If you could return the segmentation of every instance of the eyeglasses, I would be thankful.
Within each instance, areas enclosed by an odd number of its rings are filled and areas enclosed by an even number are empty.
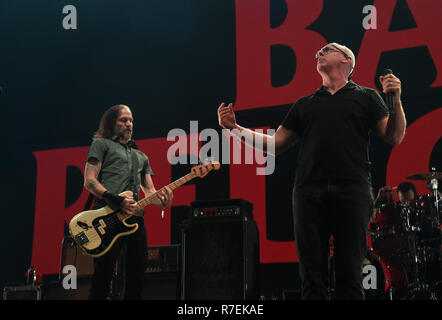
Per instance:
[[[320,52],[327,53],[331,51],[334,51],[339,52],[347,59],[351,58],[345,52],[334,45],[328,45],[324,47],[317,51],[316,55],[315,53],[315,58],[318,59],[319,57]],[[350,72],[349,77],[351,76],[353,72],[353,67]]]
[[[327,53],[331,51],[337,51],[343,54],[346,59],[350,58],[349,57],[345,52],[334,45],[329,45],[331,46],[326,46],[319,50],[317,52],[315,56],[316,60],[317,59],[319,58],[319,54],[322,50],[323,53]]]

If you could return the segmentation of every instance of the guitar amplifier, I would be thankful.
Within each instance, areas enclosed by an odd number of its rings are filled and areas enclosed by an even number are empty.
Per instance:
[[[180,269],[180,259],[181,245],[171,245],[169,246],[154,246],[148,247],[147,262],[146,273],[178,272]]]
[[[63,238],[62,249],[62,255],[60,264],[59,275],[60,279],[64,277],[63,272],[63,268],[67,265],[71,265],[75,266],[77,272],[77,276],[82,277],[92,277],[94,270],[94,259],[88,256],[78,247],[74,241],[71,236],[68,235]]]
[[[180,295],[181,255],[181,245],[171,245],[169,246],[154,246],[148,247],[147,267],[145,274],[145,281],[142,294],[142,300],[175,300],[179,299]]]
[[[228,199],[224,200],[202,201],[195,201],[191,203],[191,220],[202,219],[218,217],[246,217],[253,220],[253,204],[245,200],[241,199]]]
[[[91,276],[79,276],[76,281],[77,289],[65,289],[63,286],[63,280],[49,280],[44,283],[43,300],[88,300],[89,296],[89,292],[91,284]]]
[[[255,221],[246,217],[220,217],[197,218],[189,221],[182,229],[182,255],[181,300],[258,300],[259,286],[258,270],[259,266],[259,232]]]
[[[27,286],[5,287],[3,289],[3,300],[42,300],[42,288],[40,285],[36,286],[29,285]]]

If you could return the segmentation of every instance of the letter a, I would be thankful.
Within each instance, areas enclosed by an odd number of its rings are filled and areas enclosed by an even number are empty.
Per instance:
[[[181,129],[177,128],[170,130],[167,136],[167,141],[172,141],[177,140],[174,138],[178,138],[178,141],[168,148],[167,154],[167,158],[172,165],[179,164],[187,164],[187,137],[185,131]]]
[[[373,29],[377,29],[377,15],[376,8],[372,5],[365,5],[363,9],[363,14],[365,14],[369,13],[368,15],[364,17],[362,24],[365,30]]]
[[[63,9],[63,14],[69,14],[63,18],[62,24],[64,29],[66,30],[73,29],[77,29],[77,12],[75,6],[71,5],[66,5]]]
[[[63,267],[63,274],[67,274],[63,279],[62,284],[63,288],[67,290],[72,289],[77,289],[77,274],[76,267],[72,265],[67,265]]]
[[[363,279],[363,288],[366,290],[373,289],[377,289],[377,271],[374,265],[365,265],[363,269],[363,274],[368,273]]]

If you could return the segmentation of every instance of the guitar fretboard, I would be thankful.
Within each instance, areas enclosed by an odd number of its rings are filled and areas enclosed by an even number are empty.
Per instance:
[[[172,190],[176,189],[177,188],[196,177],[195,173],[191,172],[186,175],[176,180],[168,185],[168,187]],[[143,199],[138,201],[137,204],[140,210],[149,205],[156,199],[159,198],[158,193],[166,187],[163,187],[156,192],[148,196]]]

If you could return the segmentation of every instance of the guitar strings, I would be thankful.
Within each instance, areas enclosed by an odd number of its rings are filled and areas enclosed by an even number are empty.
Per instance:
[[[102,218],[105,223],[104,229],[105,228],[106,228],[116,224],[120,222],[125,221],[119,219],[116,212],[110,214],[111,216],[106,218]],[[97,228],[101,226],[100,222],[95,224],[91,224],[93,225],[94,229],[84,231],[85,235],[87,236],[89,241],[96,239],[97,237],[102,238],[99,233],[95,230]],[[126,218],[127,219],[130,217]]]
[[[84,233],[87,237],[88,238],[88,242],[95,240],[95,239],[100,238],[101,240],[102,236],[94,229],[90,230],[85,230]],[[116,215],[110,214],[114,216],[108,218],[110,220],[115,220],[106,225],[106,227],[111,226],[119,222],[123,222],[117,217],[115,216]],[[93,225],[94,227],[98,227],[97,225]]]
[[[137,202],[138,206],[140,206],[139,204],[143,202],[147,202],[148,203],[143,205],[144,207],[151,204],[152,203],[151,199],[157,197],[158,199],[161,198],[157,195],[166,187],[163,187],[155,192],[155,193]],[[182,182],[181,183],[181,184],[185,183],[184,181],[179,181],[181,180],[189,181],[187,180],[189,179],[182,179],[186,177],[183,177],[174,182],[169,185],[173,189],[175,189],[177,187],[176,185],[178,181]],[[111,219],[114,217],[110,217],[106,218],[107,217],[103,218],[104,223],[105,221],[106,226],[111,224],[112,224],[112,222],[109,224],[110,220],[105,220],[107,219]],[[99,227],[98,223],[94,225],[91,226],[95,227]]]
[[[103,218],[103,222],[104,221],[106,225],[104,226],[105,228],[109,227],[118,223],[122,223],[125,220],[130,218],[130,216],[122,220],[119,219],[117,215],[119,211],[116,212],[108,214],[111,216]],[[99,222],[91,225],[95,228],[91,230],[87,230],[83,231],[86,236],[87,236],[88,240],[88,242],[100,238],[101,240],[102,236],[95,229],[101,226]]]
[[[111,212],[110,217],[105,217],[102,219],[105,224],[104,228],[115,224],[122,221],[117,216],[118,212],[121,212],[119,211],[116,212],[112,213]],[[100,222],[91,225],[94,227],[94,230],[85,230],[84,233],[88,238],[92,240],[98,237],[102,238],[101,237],[95,229],[101,226]],[[163,187],[157,191],[153,194],[137,202],[138,205],[143,202],[147,202],[148,203],[143,206],[151,205],[152,201],[151,199],[156,197],[159,198],[158,194],[165,188]],[[170,184],[174,186],[175,183]],[[126,218],[126,219],[130,218],[130,216]],[[89,234],[92,232],[92,235]]]
[[[121,221],[117,216],[119,212],[122,212],[120,210],[109,214],[102,218],[102,219],[105,224],[104,228],[105,227],[111,226],[111,225]],[[150,198],[157,194],[156,193],[149,197],[148,198],[147,197],[139,201],[139,202],[146,201],[146,199],[148,199],[147,201],[150,203],[146,204],[148,205],[151,203],[150,200]],[[100,222],[96,222],[98,223],[92,224],[92,227],[97,228],[101,226]],[[85,233],[90,230],[85,230],[84,233]],[[129,215],[128,219],[130,217]],[[116,221],[115,219],[116,217]]]
[[[109,227],[117,223],[122,222],[131,217],[130,216],[122,220],[119,219],[117,215],[119,211],[117,211],[110,214],[112,216],[108,217],[107,216],[102,219],[105,224],[105,228]],[[101,239],[102,237],[95,229],[101,226],[100,222],[92,224],[93,230],[86,230],[82,232],[87,236],[88,242],[95,240],[97,237]],[[175,181],[168,186],[173,188],[172,190],[190,180],[194,178],[195,174],[192,172],[187,175]],[[148,203],[143,206],[149,205],[153,202],[149,200],[157,196],[159,199],[158,195],[161,190],[166,189],[163,187],[155,192],[155,193],[137,202],[137,204],[147,201]],[[77,237],[79,233],[78,232]]]

